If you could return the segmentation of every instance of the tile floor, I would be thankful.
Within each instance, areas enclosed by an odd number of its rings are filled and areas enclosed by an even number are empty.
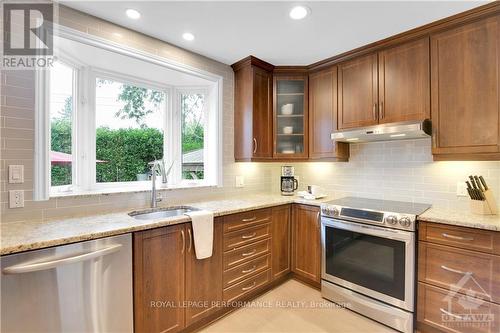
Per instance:
[[[392,333],[397,332],[389,328],[346,309],[339,308],[335,304],[321,298],[320,292],[297,281],[291,280],[261,296],[248,306],[242,308],[214,323],[200,332],[207,333],[269,332],[305,332],[310,333],[314,332],[347,333]]]

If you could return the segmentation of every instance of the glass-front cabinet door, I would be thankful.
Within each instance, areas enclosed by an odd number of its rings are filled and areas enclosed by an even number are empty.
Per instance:
[[[308,91],[307,76],[278,76],[274,76],[274,157],[286,159],[308,159],[308,125],[307,121],[308,117],[307,113],[308,107]]]

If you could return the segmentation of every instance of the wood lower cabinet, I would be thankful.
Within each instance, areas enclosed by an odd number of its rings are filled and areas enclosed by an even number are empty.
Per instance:
[[[429,223],[419,222],[417,313],[417,327],[420,332],[487,333],[499,332],[500,328],[500,250],[498,246],[500,242],[500,233],[491,231]]]
[[[320,207],[304,205],[293,205],[292,214],[292,271],[296,277],[311,283],[315,286],[319,287],[321,276],[321,252],[320,229]]]
[[[497,15],[436,34],[431,35],[431,87],[432,104],[431,108],[433,127],[433,144],[432,151],[435,159],[500,159],[500,23],[500,16]]]
[[[337,143],[331,139],[331,133],[338,129],[337,120],[338,113],[337,104],[337,66],[314,73],[309,75],[309,159],[315,160],[318,159],[334,159],[340,161],[347,161],[349,157],[349,145],[346,143]]]
[[[377,66],[377,54],[370,54],[343,63],[338,66],[338,129],[345,129],[376,125],[378,122],[378,89]]]
[[[186,322],[186,327],[210,315],[219,309],[217,305],[222,301],[222,230],[223,224],[220,220],[216,220],[214,224],[214,232],[213,255],[209,258],[200,260],[196,258],[193,240],[192,229],[190,224],[187,225],[187,241],[185,278],[186,284],[185,288],[186,292],[185,298],[188,303],[185,314]]]
[[[219,309],[215,305],[222,300],[222,223],[217,218],[214,225],[214,245],[212,257],[201,260],[196,259],[192,233],[191,224],[183,224],[144,231],[134,233],[134,320],[135,332],[177,332],[210,315]]]
[[[407,121],[423,120],[430,117],[430,68],[429,45],[429,38],[426,37],[421,39],[384,50],[378,53],[378,87],[379,91],[378,96],[378,110],[379,124]]]
[[[202,260],[196,259],[191,222],[187,223],[138,232],[133,234],[134,284],[134,320],[135,332],[173,332],[194,330],[229,311],[234,305],[225,306],[223,302],[232,302],[253,297],[268,288],[273,281],[279,281],[290,273],[291,221],[291,205],[283,205],[270,208],[256,210],[217,218],[214,222],[214,239],[213,256]]]
[[[291,260],[290,256],[291,238],[291,209],[290,205],[275,207],[272,210],[272,233],[273,237],[272,246],[272,271],[273,279],[279,278],[287,275],[291,270]]]
[[[134,233],[133,241],[134,259],[134,320],[135,332],[143,332],[147,333],[156,332],[176,332],[185,327],[184,310],[182,306],[185,299],[185,254],[186,232],[184,224]]]

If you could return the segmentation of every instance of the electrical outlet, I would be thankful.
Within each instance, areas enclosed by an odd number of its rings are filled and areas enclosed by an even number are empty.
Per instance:
[[[457,196],[460,197],[464,197],[468,196],[468,193],[467,188],[465,182],[457,182],[456,193]]]
[[[240,188],[245,186],[244,176],[236,176],[235,179],[235,187],[239,187]]]
[[[24,190],[10,190],[9,193],[9,208],[19,208],[24,207]]]

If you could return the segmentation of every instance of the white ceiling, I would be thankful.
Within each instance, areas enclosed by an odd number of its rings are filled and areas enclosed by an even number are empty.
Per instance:
[[[300,2],[311,8],[311,15],[300,21],[291,20],[288,15],[289,9],[298,2],[281,1],[277,2],[256,1],[252,2],[218,2],[208,1],[198,2],[184,1],[180,2],[160,1],[60,1],[71,7],[174,44],[228,64],[231,64],[249,55],[254,55],[275,65],[307,65],[358,47],[486,3],[485,1],[426,1]],[[141,19],[134,21],[125,16],[126,8],[136,8],[142,15]],[[187,31],[192,32],[196,37],[194,41],[188,42],[182,39],[181,35]]]

